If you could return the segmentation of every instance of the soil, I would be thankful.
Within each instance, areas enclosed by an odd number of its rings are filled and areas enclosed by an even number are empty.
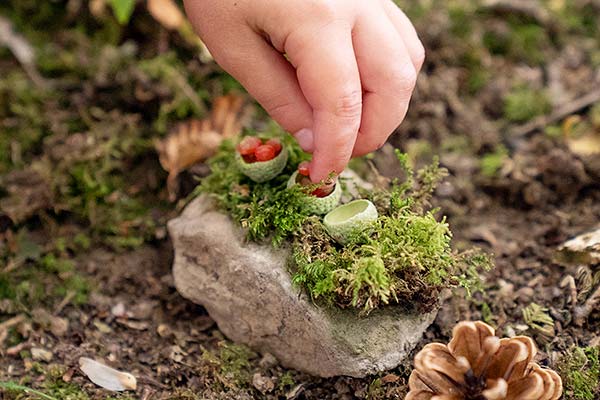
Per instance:
[[[0,156],[0,326],[15,317],[19,319],[7,329],[0,329],[0,382],[10,381],[38,389],[58,399],[140,398],[145,399],[401,399],[406,393],[411,360],[389,372],[361,379],[347,378],[319,379],[280,367],[269,355],[259,355],[226,340],[202,307],[183,299],[175,290],[171,274],[172,249],[164,227],[167,220],[176,215],[185,201],[169,205],[165,179],[151,142],[180,120],[202,115],[204,103],[236,85],[212,63],[200,62],[183,38],[156,25],[138,4],[132,21],[125,27],[118,26],[108,9],[100,16],[90,15],[86,2],[58,1],[39,12],[53,13],[69,10],[48,29],[56,34],[46,42],[32,31],[49,16],[35,14],[29,29],[23,20],[31,5],[0,9],[36,49],[72,57],[81,65],[67,68],[65,59],[52,66],[38,64],[39,74],[65,96],[24,100],[16,87],[0,76],[0,136],[11,156]],[[494,254],[495,268],[484,276],[484,289],[469,298],[461,291],[447,293],[438,316],[415,351],[433,341],[447,342],[456,321],[485,319],[503,335],[532,334],[540,348],[539,363],[555,368],[572,346],[589,347],[600,346],[600,311],[594,310],[580,327],[574,323],[568,288],[561,284],[568,275],[575,276],[578,266],[557,263],[557,246],[573,236],[597,227],[600,220],[600,150],[589,155],[571,150],[570,131],[563,118],[521,135],[512,134],[529,121],[582,97],[600,83],[600,32],[585,22],[600,18],[597,2],[577,1],[563,10],[541,5],[537,11],[486,6],[478,2],[457,2],[452,7],[419,0],[405,10],[412,16],[429,53],[406,121],[373,160],[384,175],[394,176],[391,145],[405,150],[418,165],[437,154],[451,175],[438,189],[433,203],[448,217],[457,250],[478,246]],[[121,395],[109,394],[90,382],[76,367],[79,356],[94,357],[138,377],[138,391]],[[100,176],[110,189],[77,188],[70,168],[105,165],[90,155],[86,142],[90,137],[119,154],[109,173]],[[0,46],[0,69],[33,85],[38,73],[24,72],[23,65]],[[147,66],[139,67],[140,61],[162,57],[180,60],[170,76],[183,75],[184,87]],[[576,110],[578,129],[600,136],[593,103]],[[533,95],[519,111],[536,100],[548,105],[517,116],[506,104],[520,101],[514,87],[526,87]],[[525,320],[522,310],[534,303],[546,308],[552,322],[545,330]],[[132,64],[119,74],[102,65],[95,65],[99,53]],[[103,217],[107,210],[124,208],[124,198],[137,200],[141,211]],[[128,147],[96,133],[105,121],[119,125],[113,140],[130,143]],[[181,176],[181,200],[193,186],[189,173]],[[21,391],[4,391],[2,399],[37,398]],[[114,45],[92,51],[94,33]],[[41,120],[12,106],[33,103]],[[51,256],[71,263],[72,268],[51,265]],[[187,87],[193,88],[192,100],[176,98]],[[38,347],[52,352],[48,358],[32,357]],[[134,42],[139,50],[130,56],[122,44]],[[41,166],[53,165],[52,175],[69,177],[51,179]],[[82,277],[87,284],[82,290],[74,277]],[[27,133],[24,126],[44,133]],[[565,398],[577,398],[567,390]]]

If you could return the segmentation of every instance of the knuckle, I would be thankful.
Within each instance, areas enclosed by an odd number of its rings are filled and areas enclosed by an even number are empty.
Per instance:
[[[339,6],[335,6],[334,1],[328,0],[313,0],[307,2],[306,6],[309,11],[309,14],[322,20],[327,20],[334,19],[338,13]]]
[[[420,41],[417,47],[415,56],[415,60],[414,60],[416,67],[417,70],[420,70],[425,60],[426,56],[426,51],[424,47]]]
[[[274,98],[263,101],[263,105],[265,109],[273,118],[277,119],[278,116],[283,116],[287,114],[292,111],[293,111],[294,105],[293,101],[285,98],[281,99],[282,98]]]
[[[354,120],[360,120],[362,109],[362,90],[349,90],[343,94],[336,100],[333,111],[334,115],[339,118]]]
[[[406,64],[402,66],[394,69],[389,72],[389,84],[388,88],[395,92],[402,92],[400,93],[412,92],[416,84],[417,78],[417,74],[416,70],[412,64]]]

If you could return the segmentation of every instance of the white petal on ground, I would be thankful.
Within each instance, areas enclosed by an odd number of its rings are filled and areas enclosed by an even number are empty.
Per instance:
[[[137,381],[135,377],[128,373],[119,371],[87,357],[81,357],[79,360],[79,366],[82,371],[92,382],[101,387],[108,390],[114,391],[135,390],[137,386]]]

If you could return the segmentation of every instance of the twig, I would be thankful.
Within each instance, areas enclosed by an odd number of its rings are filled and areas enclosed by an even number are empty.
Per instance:
[[[25,316],[24,314],[20,314],[16,316],[5,321],[1,323],[0,324],[0,331],[7,330],[11,327],[20,323],[24,321],[25,320]]]
[[[36,69],[34,59],[35,59],[34,50],[24,37],[15,32],[11,23],[8,19],[0,16],[0,45],[6,46],[11,51],[31,80],[40,87],[44,88],[48,87],[48,84]]]
[[[548,125],[561,120],[568,116],[577,112],[595,103],[600,102],[600,88],[598,88],[575,100],[558,107],[551,114],[538,117],[527,123],[511,129],[509,136],[513,138],[524,136],[541,129]]]
[[[485,0],[482,5],[486,8],[494,12],[505,14],[519,14],[532,19],[544,26],[553,28],[556,28],[556,21],[554,21],[550,13],[537,1],[505,0]]]
[[[27,394],[32,394],[46,400],[59,400],[56,398],[51,396],[37,390],[24,386],[8,381],[10,382],[0,382],[0,388],[2,388],[15,391],[19,391],[23,392]]]
[[[66,305],[68,305],[75,296],[76,295],[75,291],[69,291],[63,299],[56,307],[54,311],[54,315],[59,315],[62,311]]]
[[[596,289],[583,305],[575,308],[573,314],[573,321],[576,326],[582,326],[592,312],[592,311],[597,310],[600,303],[600,284]]]

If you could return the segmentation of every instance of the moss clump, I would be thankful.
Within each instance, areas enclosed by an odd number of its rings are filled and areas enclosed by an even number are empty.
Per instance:
[[[550,111],[551,107],[546,93],[540,90],[532,89],[526,86],[518,86],[508,93],[504,101],[504,115],[507,120],[513,122],[525,122],[537,116],[542,115]]]
[[[204,351],[203,359],[212,366],[218,368],[219,372],[223,379],[222,383],[229,387],[248,387],[252,379],[252,365],[251,360],[256,358],[258,355],[245,346],[222,342],[218,344],[220,348],[218,355],[208,351]]]
[[[496,147],[495,152],[488,153],[483,155],[480,162],[480,168],[481,172],[485,177],[492,178],[496,176],[506,161],[509,157],[509,153],[507,148],[502,145]]]
[[[488,257],[478,252],[454,253],[450,246],[452,234],[444,218],[439,222],[435,216],[437,210],[426,210],[431,194],[446,171],[438,166],[437,162],[415,173],[409,168],[405,155],[398,153],[399,159],[405,170],[407,177],[405,182],[394,181],[389,188],[380,188],[364,195],[376,204],[379,214],[379,219],[372,230],[354,234],[345,246],[338,245],[326,234],[319,220],[311,219],[303,226],[303,230],[295,239],[293,249],[294,271],[293,282],[305,287],[312,297],[344,307],[359,307],[367,312],[377,307],[388,304],[398,304],[412,308],[415,303],[423,310],[429,310],[436,304],[439,291],[444,287],[461,286],[472,288],[478,281],[477,269],[481,267],[487,268],[490,264]]]
[[[279,176],[268,182],[258,183],[243,175],[236,166],[234,144],[229,141],[224,142],[219,151],[210,161],[211,175],[204,179],[195,193],[210,193],[216,198],[220,206],[230,214],[232,218],[248,231],[248,239],[255,241],[262,241],[271,237],[273,244],[278,244],[298,231],[309,214],[304,201],[305,196],[300,187],[291,188],[286,190],[287,181],[304,157],[299,147],[290,137],[284,137],[281,142],[287,147],[289,155],[288,164]],[[262,138],[272,137],[274,133],[263,135]]]
[[[600,394],[600,347],[589,347],[583,348],[575,346],[565,353],[558,362],[558,370],[563,380],[565,391],[565,395],[575,399],[590,400],[597,399]]]
[[[398,158],[405,171],[406,179],[393,181],[389,186],[362,193],[361,197],[371,199],[380,215],[372,230],[353,233],[344,245],[339,244],[327,233],[320,217],[307,215],[305,195],[299,187],[286,188],[286,182],[303,158],[303,154],[292,139],[287,138],[283,141],[290,151],[290,160],[282,175],[266,183],[254,183],[235,168],[235,151],[232,143],[225,143],[210,163],[212,174],[203,181],[196,193],[211,193],[225,211],[247,231],[249,240],[260,241],[270,238],[276,246],[285,240],[292,244],[292,257],[290,266],[295,284],[306,289],[314,300],[331,305],[361,308],[366,312],[385,304],[398,304],[411,308],[416,304],[423,310],[430,310],[436,304],[440,289],[462,285],[469,289],[474,288],[478,278],[477,268],[490,266],[488,257],[476,252],[458,254],[452,251],[450,244],[452,235],[445,219],[437,220],[437,210],[429,210],[429,200],[438,183],[448,173],[436,162],[416,172],[411,169],[406,155],[398,152]]]

